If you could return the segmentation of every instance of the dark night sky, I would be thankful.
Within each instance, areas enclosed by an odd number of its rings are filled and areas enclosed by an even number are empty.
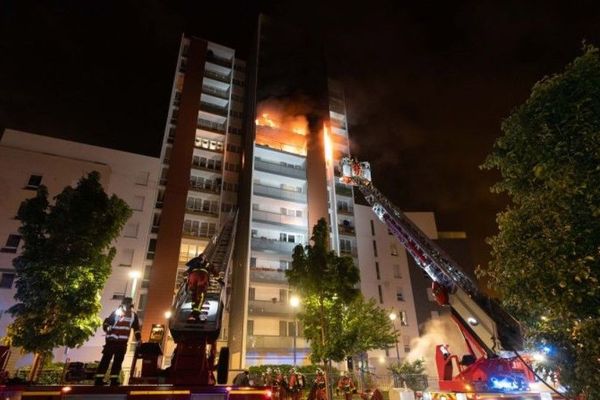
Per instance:
[[[495,231],[494,213],[504,206],[505,198],[488,193],[496,175],[478,169],[499,133],[502,119],[527,98],[531,86],[542,77],[560,70],[580,52],[582,39],[600,46],[600,1],[572,1],[360,2],[353,6],[347,1],[220,2],[206,8],[207,1],[130,0],[93,2],[69,1],[0,1],[0,125],[156,155],[163,132],[178,44],[183,31],[242,50],[248,47],[259,9],[320,33],[330,60],[331,72],[345,82],[354,154],[373,163],[375,184],[404,210],[435,210],[441,230],[465,230],[470,237],[475,263],[486,263],[488,250],[482,239]]]

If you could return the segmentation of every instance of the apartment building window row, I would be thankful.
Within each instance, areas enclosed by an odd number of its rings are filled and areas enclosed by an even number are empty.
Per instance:
[[[216,171],[221,171],[222,167],[222,160],[218,159],[208,159],[204,157],[193,155],[192,166],[202,168]]]
[[[218,214],[219,206],[219,202],[214,200],[209,200],[193,197],[188,197],[186,204],[186,207],[188,211],[196,212],[200,212],[214,214]]]
[[[215,178],[215,179],[200,177],[201,176],[190,175],[190,187],[193,189],[200,189],[212,191],[219,192],[221,187],[221,178]]]
[[[195,145],[196,147],[212,151],[221,152],[222,152],[224,147],[224,143],[221,141],[214,140],[206,138],[198,137],[196,137],[195,141]]]
[[[199,221],[186,219],[183,226],[183,233],[186,235],[205,238],[213,236],[216,232],[217,227],[216,223],[202,222]]]

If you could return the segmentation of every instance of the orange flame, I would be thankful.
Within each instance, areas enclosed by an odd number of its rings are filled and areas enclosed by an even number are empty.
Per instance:
[[[272,128],[277,128],[280,126],[270,117],[269,113],[262,113],[255,121],[256,125],[261,126],[266,126]]]
[[[329,136],[328,130],[326,125],[324,125],[324,143],[325,157],[326,161],[331,162],[333,159],[333,148],[331,140]]]

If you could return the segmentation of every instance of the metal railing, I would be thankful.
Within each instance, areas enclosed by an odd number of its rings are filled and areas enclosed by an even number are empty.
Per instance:
[[[284,254],[292,254],[294,247],[300,243],[293,243],[289,242],[281,241],[274,239],[261,238],[253,237],[251,240],[251,249],[259,251],[271,251]]]
[[[229,100],[229,92],[224,90],[220,90],[209,86],[207,85],[203,85],[202,88],[202,92],[208,94],[219,97],[224,99]]]
[[[206,102],[200,102],[200,110],[204,111],[221,116],[227,117],[227,112],[228,112],[227,108],[220,107]]]
[[[258,210],[252,210],[252,220],[259,222],[265,222],[273,224],[282,225],[287,225],[292,226],[303,231],[307,230],[306,229],[306,221],[301,217],[290,216],[277,213],[270,212]]]
[[[283,200],[287,200],[300,203],[306,203],[306,193],[295,191],[278,188],[255,183],[253,186],[253,190],[254,194]]]
[[[265,161],[255,157],[255,164],[254,162],[255,169],[260,171],[296,178],[306,180],[306,170],[303,168],[297,168],[290,166],[278,164],[271,162]]]
[[[247,345],[249,348],[266,349],[285,349],[289,351],[293,346],[293,336],[281,336],[259,335],[248,335],[247,340]],[[304,338],[300,337],[296,337],[296,346],[297,350],[310,348],[309,347],[308,343]]]
[[[250,267],[250,281],[254,282],[277,283],[288,283],[284,270],[277,269],[259,268],[254,268]]]
[[[197,124],[197,128],[200,129],[207,130],[213,132],[224,134],[225,134],[225,125],[209,121],[203,119],[199,119]]]
[[[204,74],[207,77],[213,79],[218,80],[222,82],[230,84],[231,82],[231,75],[226,75],[205,69]]]
[[[344,256],[350,256],[357,257],[358,255],[357,248],[355,247],[350,248],[352,249],[344,248],[340,249],[340,254]]]
[[[346,186],[341,184],[336,184],[335,186],[335,190],[337,194],[345,196],[352,197],[352,189],[350,186]]]
[[[249,314],[256,315],[258,314],[263,315],[271,315],[292,316],[293,311],[287,301],[281,301],[275,297],[275,301],[269,300],[249,300],[248,310]]]
[[[347,225],[340,224],[339,223],[338,228],[339,233],[347,235],[354,235],[356,234],[355,229],[355,227]]]

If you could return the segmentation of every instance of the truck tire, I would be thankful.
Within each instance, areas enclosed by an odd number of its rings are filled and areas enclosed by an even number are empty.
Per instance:
[[[217,368],[217,384],[227,384],[228,375],[229,355],[229,347],[222,347],[219,353]]]

